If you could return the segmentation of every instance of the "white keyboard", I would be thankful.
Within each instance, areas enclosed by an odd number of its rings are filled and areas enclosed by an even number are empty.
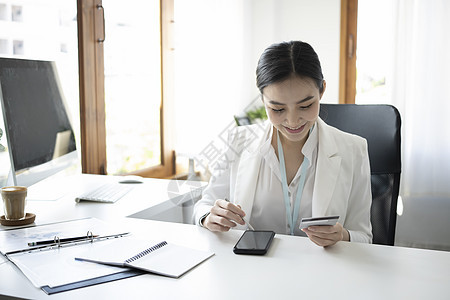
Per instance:
[[[125,195],[133,189],[133,186],[126,184],[122,184],[116,182],[112,183],[107,183],[100,186],[80,196],[76,197],[75,202],[85,201],[103,202],[110,203],[114,203]]]

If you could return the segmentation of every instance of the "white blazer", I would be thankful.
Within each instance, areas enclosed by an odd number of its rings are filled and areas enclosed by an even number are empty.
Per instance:
[[[366,140],[358,136],[346,133],[328,125],[318,117],[317,123],[318,129],[318,153],[312,203],[312,217],[332,215],[340,215],[339,222],[349,231],[351,241],[371,243],[372,237],[370,218],[371,194],[370,167]],[[215,164],[210,182],[203,192],[202,199],[197,202],[194,208],[194,221],[198,224],[201,217],[210,210],[216,200],[227,198],[235,204],[240,205],[250,219],[253,205],[257,179],[262,158],[259,150],[268,137],[272,125],[268,122],[246,126],[240,126],[230,131],[228,144],[221,161]],[[236,228],[244,228],[240,226]]]

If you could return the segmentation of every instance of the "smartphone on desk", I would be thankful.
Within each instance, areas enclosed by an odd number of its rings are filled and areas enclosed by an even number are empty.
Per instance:
[[[275,232],[271,231],[258,231],[246,230],[243,234],[234,247],[232,251],[236,254],[245,254],[260,255],[264,255],[268,250],[271,244],[275,234]]]

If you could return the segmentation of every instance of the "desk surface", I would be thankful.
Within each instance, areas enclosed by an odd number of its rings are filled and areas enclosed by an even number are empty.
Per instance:
[[[100,208],[93,206],[92,216],[119,224],[133,229],[133,235],[144,238],[162,239],[190,247],[214,251],[214,256],[180,278],[175,279],[149,274],[48,296],[42,291],[34,287],[14,265],[0,257],[0,295],[37,299],[94,299],[99,297],[111,299],[133,298],[178,299],[203,299],[211,296],[215,299],[275,299],[290,296],[314,299],[450,299],[450,252],[340,242],[333,247],[322,248],[311,243],[307,238],[277,235],[267,255],[263,256],[249,256],[235,255],[231,250],[243,232],[236,230],[225,233],[214,233],[193,225],[155,221],[125,217],[129,211],[120,217],[114,214],[113,219],[99,212]],[[70,204],[73,211],[67,213],[60,210],[66,207],[62,203],[54,207],[42,202],[42,209],[51,211],[43,212],[35,206],[37,215],[45,216],[49,221],[51,214],[60,216],[87,217],[90,213],[86,207]]]
[[[36,214],[36,225],[89,217],[95,217],[107,221],[114,221],[118,218],[132,216],[136,218],[152,219],[160,213],[182,207],[193,207],[192,199],[200,197],[202,188],[206,187],[206,182],[182,181],[147,178],[142,178],[143,184],[127,184],[132,186],[133,190],[115,203],[100,203],[84,201],[79,203],[75,202],[75,197],[104,183],[111,182],[117,182],[124,177],[116,176],[109,176],[81,174],[63,178],[57,178],[41,182],[29,188],[26,211]],[[53,200],[46,200],[44,192],[50,188],[57,190],[57,192],[50,192],[51,195],[61,195],[61,199]],[[0,230],[9,228],[0,225]]]

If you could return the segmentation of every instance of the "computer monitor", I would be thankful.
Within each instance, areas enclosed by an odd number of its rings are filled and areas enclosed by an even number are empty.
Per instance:
[[[22,59],[0,58],[0,95],[11,162],[13,181],[15,185],[29,186],[62,170],[77,164],[78,158],[74,134],[66,107],[55,64],[54,62]]]

